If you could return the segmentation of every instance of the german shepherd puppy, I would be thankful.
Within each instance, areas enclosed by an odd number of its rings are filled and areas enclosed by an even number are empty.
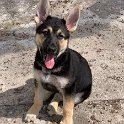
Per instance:
[[[63,101],[63,118],[60,124],[73,124],[73,110],[74,106],[82,102],[89,97],[90,93],[91,93],[92,81],[92,76],[90,68],[86,59],[82,57],[79,53],[69,48],[68,47],[69,42],[70,32],[76,29],[80,14],[80,11],[79,6],[75,6],[71,11],[68,16],[66,20],[55,17],[50,16],[49,13],[50,6],[48,0],[41,0],[38,5],[37,12],[37,14],[35,18],[36,24],[36,40],[37,50],[34,65],[34,76],[36,80],[35,90],[34,103],[30,109],[28,111],[26,115],[25,120],[30,121],[34,121],[36,118],[40,110],[43,105],[43,101],[44,101],[53,93],[55,94],[49,106],[48,107],[49,112],[51,115],[57,113],[57,111],[58,105],[61,100]]]

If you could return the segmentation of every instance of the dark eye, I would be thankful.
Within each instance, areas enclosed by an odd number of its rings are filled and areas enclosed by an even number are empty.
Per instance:
[[[64,35],[62,34],[58,34],[58,39],[63,39],[64,37]]]
[[[48,35],[49,34],[49,30],[43,30],[42,32],[44,36]]]

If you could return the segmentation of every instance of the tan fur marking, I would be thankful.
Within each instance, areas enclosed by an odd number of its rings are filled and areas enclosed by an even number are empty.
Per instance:
[[[59,41],[59,47],[60,45],[59,55],[58,56],[63,53],[68,46],[68,40],[65,40],[64,38],[60,40]],[[63,32],[62,32],[60,28],[57,32],[57,35],[61,34],[61,35],[65,36]]]
[[[57,32],[57,36],[59,34],[63,34],[61,35],[65,36],[63,32],[62,32],[60,28]]]
[[[42,46],[42,45],[46,38],[43,34],[36,34],[36,38],[35,41],[37,45],[38,46]],[[49,26],[48,28],[44,29],[44,31],[48,31],[49,30],[51,34],[52,32],[52,27]]]
[[[47,28],[50,32],[51,34],[53,30],[52,31],[52,27],[48,26]]]
[[[69,97],[67,97],[63,99],[63,119],[61,123],[59,124],[73,124],[73,114],[74,102],[73,98]]]
[[[46,38],[45,38],[43,34],[36,34],[36,40],[35,41],[38,46],[42,46],[42,45]]]
[[[68,40],[63,39],[59,41],[60,49],[60,53],[61,51],[66,49],[68,45]]]
[[[62,96],[58,93],[56,93],[49,106],[48,107],[48,112],[51,116],[55,114],[57,114],[58,107],[59,103],[62,99]]]
[[[48,32],[52,33],[52,27],[48,26],[47,28],[42,31],[50,31]]]

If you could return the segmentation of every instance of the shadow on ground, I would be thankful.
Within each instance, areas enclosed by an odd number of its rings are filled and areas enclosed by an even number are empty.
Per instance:
[[[8,90],[2,93],[0,93],[0,117],[13,118],[22,118],[22,121],[24,121],[24,117],[26,113],[31,106],[33,101],[34,89],[34,79],[32,79],[34,78],[30,79],[26,81],[26,85],[16,88]],[[51,117],[47,112],[47,105],[49,104],[50,100],[51,99],[47,100],[44,104],[44,106],[41,110],[38,117],[41,121],[42,120],[54,122],[59,122],[61,120],[62,116],[60,115],[56,115]]]
[[[25,85],[23,86],[11,89],[8,90],[2,93],[0,93],[0,118],[4,117],[9,119],[10,118],[14,119],[16,121],[17,118],[20,118],[22,121],[22,123],[25,122],[24,119],[26,113],[33,103],[32,104],[34,93],[34,79],[32,78],[27,80]],[[38,116],[40,123],[45,123],[41,121],[46,121],[45,124],[50,122],[55,123],[59,123],[61,121],[62,117],[62,116],[61,112],[58,113],[57,115],[51,116],[47,113],[47,106],[50,102],[50,99],[45,102],[43,107],[40,112]],[[74,122],[77,124],[85,123],[86,124],[90,124],[90,123],[86,116],[84,112],[82,111],[83,114],[79,115],[81,116],[77,115],[80,113],[76,113],[74,116]],[[76,109],[79,109],[79,106],[77,106],[75,110],[76,112]],[[59,111],[61,111],[62,111],[62,109],[60,106]]]

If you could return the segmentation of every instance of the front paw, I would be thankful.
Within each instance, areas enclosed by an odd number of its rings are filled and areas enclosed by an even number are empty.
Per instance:
[[[36,119],[36,115],[34,114],[26,114],[26,116],[24,120],[26,121],[24,122],[34,122]]]
[[[59,123],[62,124],[73,124],[73,121],[71,120],[63,120]]]
[[[60,124],[64,124],[62,120],[60,123]]]
[[[74,123],[70,123],[62,121],[61,120],[60,124],[72,124]]]
[[[50,116],[56,115],[57,113],[55,109],[52,105],[50,105],[47,107],[47,111]]]
[[[66,122],[65,121],[61,121],[60,124],[66,124]]]

